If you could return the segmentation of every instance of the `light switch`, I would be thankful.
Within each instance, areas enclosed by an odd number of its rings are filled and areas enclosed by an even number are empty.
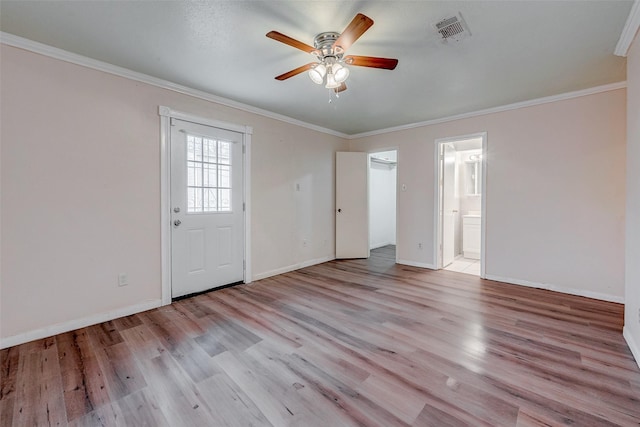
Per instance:
[[[127,286],[128,284],[128,279],[127,274],[123,273],[122,273],[118,275],[118,286],[120,287]]]

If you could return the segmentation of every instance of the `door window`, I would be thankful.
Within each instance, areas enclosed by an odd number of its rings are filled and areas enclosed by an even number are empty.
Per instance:
[[[187,213],[230,212],[231,208],[231,146],[232,142],[188,134],[186,147],[187,153]]]

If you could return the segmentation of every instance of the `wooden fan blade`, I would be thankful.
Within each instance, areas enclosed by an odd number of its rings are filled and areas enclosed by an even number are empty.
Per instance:
[[[361,56],[349,55],[344,58],[344,62],[349,65],[377,68],[392,70],[396,68],[398,61],[397,59],[365,56]]]
[[[275,40],[293,47],[304,51],[308,53],[312,53],[317,50],[313,47],[283,34],[276,31],[271,31],[265,35]]]
[[[334,89],[334,91],[336,94],[342,92],[346,90],[347,88],[346,84],[343,81],[339,87]]]
[[[305,65],[304,65],[288,72],[278,76],[274,78],[281,81],[282,81],[306,71],[310,70],[311,68],[317,64],[318,63],[310,63]]]
[[[360,13],[358,13],[351,22],[334,43],[333,48],[340,47],[344,53],[356,40],[374,24],[374,21],[370,18]]]

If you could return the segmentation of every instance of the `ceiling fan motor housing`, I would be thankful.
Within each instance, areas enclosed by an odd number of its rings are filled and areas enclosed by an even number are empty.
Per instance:
[[[333,32],[324,32],[317,35],[314,39],[314,46],[317,50],[316,56],[321,60],[327,57],[334,57],[337,59],[341,59],[344,52],[342,48],[333,46],[335,42],[339,37],[341,33]]]

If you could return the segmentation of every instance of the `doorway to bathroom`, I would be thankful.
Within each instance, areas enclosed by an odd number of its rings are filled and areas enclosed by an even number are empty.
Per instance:
[[[369,153],[369,237],[370,249],[384,252],[386,257],[396,259],[396,201],[397,179],[397,150],[388,150],[388,151]]]
[[[486,187],[486,132],[472,135],[436,140],[435,155],[436,160],[435,223],[436,246],[435,251],[437,268],[485,277],[484,253],[485,207],[484,199]]]

